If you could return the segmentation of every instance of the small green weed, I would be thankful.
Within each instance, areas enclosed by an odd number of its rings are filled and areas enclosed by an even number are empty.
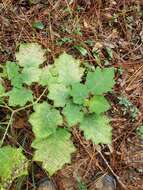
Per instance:
[[[143,125],[142,125],[138,128],[137,129],[137,133],[139,137],[143,140]]]
[[[62,45],[67,43],[71,43],[74,42],[74,39],[73,39],[69,37],[65,37],[60,39],[57,41],[58,46],[59,45]]]
[[[110,47],[106,47],[105,49],[107,54],[107,60],[111,61],[113,57],[113,52],[111,48]]]
[[[77,35],[82,36],[83,35],[81,29],[80,25],[77,25],[74,30],[73,33]]]
[[[119,100],[119,104],[123,106],[124,106],[123,109],[123,113],[124,115],[128,113],[132,114],[131,115],[132,120],[135,120],[137,117],[139,113],[139,112],[138,108],[131,103],[126,97],[123,96],[118,98]]]
[[[37,21],[32,24],[33,28],[40,30],[43,30],[45,26],[44,25],[41,21]]]
[[[87,190],[87,188],[84,182],[79,178],[77,180],[78,185],[77,183],[78,190]]]
[[[73,47],[81,53],[81,55],[86,56],[88,53],[86,49],[80,45],[76,45]]]
[[[87,45],[88,45],[92,47],[94,45],[94,41],[93,40],[89,38],[90,39],[88,39],[85,41]]]
[[[99,50],[97,49],[93,49],[92,53],[95,59],[97,64],[100,65],[101,63],[100,55],[99,54]]]

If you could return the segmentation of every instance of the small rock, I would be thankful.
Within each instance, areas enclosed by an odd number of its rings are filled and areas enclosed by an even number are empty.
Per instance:
[[[53,182],[47,179],[44,180],[39,183],[39,186],[37,190],[56,190],[56,189],[53,183],[51,183]]]
[[[97,190],[116,190],[116,183],[115,178],[109,175],[104,175],[100,177],[98,181],[97,179],[96,186]]]

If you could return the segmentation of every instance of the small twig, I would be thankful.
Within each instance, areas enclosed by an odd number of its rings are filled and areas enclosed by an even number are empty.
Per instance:
[[[116,175],[116,174],[113,170],[104,156],[100,151],[96,149],[97,151],[100,155],[109,169],[117,180],[119,184],[123,187],[123,189],[127,190],[127,188],[120,179],[118,175]]]
[[[8,123],[4,134],[2,139],[0,143],[0,148],[1,148],[3,144],[7,134],[12,122],[14,114],[20,111],[33,106],[33,105],[37,104],[45,93],[47,91],[48,87],[44,89],[44,90],[37,100],[31,104],[28,105],[24,107],[16,109],[17,110],[14,110],[8,106],[6,105],[7,106],[0,105],[0,107],[3,107],[8,109],[12,112]]]
[[[136,70],[134,74],[133,72],[133,74],[126,82],[126,83],[129,82],[129,83],[126,88],[126,89],[130,87],[134,81],[138,76],[141,72],[143,67],[143,64],[138,70],[137,68],[137,72]]]
[[[10,126],[12,122],[13,116],[15,112],[13,111],[10,117],[10,119],[8,123],[4,134],[2,139],[0,143],[0,148],[1,148],[3,144],[8,131]]]
[[[25,109],[31,107],[36,104],[40,101],[42,97],[45,93],[47,91],[48,87],[46,88],[45,88],[41,95],[40,95],[36,101],[26,106],[19,108],[13,111],[17,112],[16,113]]]
[[[73,128],[73,131],[74,133],[78,139],[81,145],[89,156],[91,160],[92,158],[93,160],[93,155],[91,155],[89,151],[88,152],[87,148],[82,141],[77,132],[76,128]]]
[[[1,108],[5,108],[10,110],[12,113],[13,109],[11,108],[6,104],[4,105],[0,105]]]

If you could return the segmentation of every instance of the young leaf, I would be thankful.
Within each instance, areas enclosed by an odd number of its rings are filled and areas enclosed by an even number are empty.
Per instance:
[[[110,60],[112,60],[113,56],[113,51],[110,47],[106,47],[105,49],[107,53],[108,57],[107,59]]]
[[[62,114],[63,112],[63,114],[66,118],[67,122],[69,126],[73,126],[81,122],[83,119],[84,114],[83,113],[81,110],[81,106],[79,106],[75,104],[71,103],[73,102],[68,102],[64,108]]]
[[[20,89],[15,88],[14,87],[11,91],[7,92],[7,96],[9,96],[9,106],[23,106],[28,102],[32,102],[33,100],[33,98],[32,91],[24,88],[18,88]]]
[[[68,53],[64,53],[62,54],[55,60],[55,64],[57,71],[59,75],[59,82],[63,84],[68,85],[78,82],[82,81],[81,80],[82,74],[83,76],[84,69],[80,67],[80,62],[72,57],[73,56],[66,54]]]
[[[74,48],[78,50],[81,54],[81,55],[85,56],[89,53],[88,52],[85,48],[80,45],[75,45]]]
[[[27,83],[25,84],[30,85],[34,82],[38,82],[40,79],[41,71],[42,70],[38,68],[34,68],[30,67],[31,68],[24,68],[22,72],[22,75],[23,83]]]
[[[92,52],[97,64],[100,65],[101,64],[101,60],[99,52],[99,50],[95,48],[95,50],[94,48]]]
[[[6,69],[8,77],[8,78],[11,82],[11,85],[17,88],[21,88],[22,86],[22,81],[23,83],[22,78],[19,72],[20,70],[18,65],[14,62],[12,62],[8,61],[7,63],[6,61]]]
[[[72,162],[71,161],[71,152],[72,154],[75,150],[75,148],[71,140],[70,139],[70,134],[67,130],[60,128],[46,139],[39,141],[39,142],[35,140],[35,142],[33,142],[32,147],[36,149],[36,151],[33,159],[34,161],[38,161],[43,163],[43,168],[47,171],[48,171],[50,176],[52,176],[57,170],[61,169],[64,165],[64,164]]]
[[[100,95],[107,92],[111,91],[115,83],[114,78],[114,68],[107,68],[103,69],[103,70],[98,67],[97,67],[95,71],[96,72],[89,72],[87,76],[86,83],[87,86],[90,92],[96,95]]]
[[[33,28],[40,30],[43,30],[44,28],[44,24],[40,21],[36,21],[38,22],[35,22],[32,24]]]
[[[44,102],[40,104],[36,104],[34,107],[35,112],[31,114],[31,115],[29,119],[30,124],[32,125],[32,129],[34,133],[36,138],[39,139],[45,138],[47,137],[56,131],[57,127],[57,126],[62,124],[62,117],[59,112],[59,111],[51,107],[47,102]]]
[[[28,43],[24,44],[25,43],[21,44],[20,43],[19,52],[16,53],[16,60],[17,60],[19,65],[23,67],[31,67],[35,68],[42,64],[45,60],[44,53],[45,55],[45,50],[43,49],[42,48],[39,44],[35,43]]]
[[[1,187],[6,190],[11,183],[14,179],[23,175],[27,175],[28,174],[27,170],[28,166],[28,161],[24,155],[23,156],[22,149],[20,148],[14,148],[9,146],[5,146],[1,148],[0,149],[0,171]]]
[[[76,83],[72,85],[72,90],[71,88],[70,94],[73,98],[74,103],[79,104],[83,104],[85,100],[85,99],[88,95],[88,90],[86,86],[86,85],[80,83]]]
[[[101,96],[97,95],[93,97],[89,100],[86,100],[85,104],[88,108],[89,106],[89,111],[93,113],[93,112],[97,114],[100,114],[106,112],[110,107],[109,103],[108,102],[104,96]]]
[[[94,115],[89,115],[84,118],[80,126],[80,128],[84,133],[85,138],[88,140],[93,140],[91,141],[95,144],[103,143],[101,144],[109,144],[111,143],[112,135],[112,129],[109,124],[109,119],[105,116],[100,115],[96,115],[92,114]]]
[[[54,107],[64,107],[68,99],[69,95],[69,90],[65,85],[61,84],[50,84],[48,90],[49,88],[49,92],[48,97],[49,99],[54,101]]]

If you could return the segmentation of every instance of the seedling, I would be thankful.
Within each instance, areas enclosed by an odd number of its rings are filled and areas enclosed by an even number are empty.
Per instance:
[[[37,21],[32,24],[33,28],[40,30],[43,30],[44,29],[44,25],[41,21]]]
[[[76,45],[73,47],[81,53],[81,55],[86,56],[88,53],[86,49],[80,45]]]
[[[70,38],[71,37],[65,37],[60,39],[57,41],[57,42],[58,45],[62,45],[67,43],[71,43],[75,40]]]
[[[77,184],[78,182],[77,187],[78,185],[78,190],[87,190],[87,188],[84,182],[78,177],[77,180]]]

